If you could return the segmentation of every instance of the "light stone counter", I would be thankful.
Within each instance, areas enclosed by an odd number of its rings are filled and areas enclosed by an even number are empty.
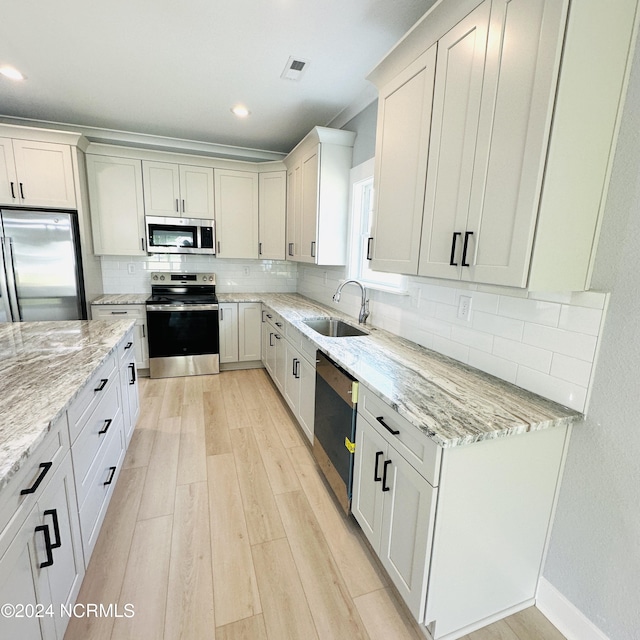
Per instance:
[[[93,373],[115,349],[134,322],[129,320],[107,321],[73,321],[6,323],[0,324],[0,490],[5,485],[44,438],[52,425],[66,409]]]
[[[354,319],[297,294],[226,294],[217,294],[220,302],[262,302],[292,324],[321,350],[442,447],[451,447],[563,425],[579,420],[583,416],[577,412],[383,330],[367,327],[370,332],[368,336],[334,338],[322,336],[303,323],[305,319],[332,316],[356,325]]]
[[[152,295],[149,293],[147,294],[103,294],[91,302],[91,304],[99,304],[104,305],[111,304],[118,305],[116,304],[124,305],[145,304],[147,299]]]

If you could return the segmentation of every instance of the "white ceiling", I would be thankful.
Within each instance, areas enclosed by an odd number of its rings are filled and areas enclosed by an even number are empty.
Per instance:
[[[326,125],[369,90],[365,76],[412,25],[425,13],[435,0],[109,0],[100,3],[86,0],[0,0],[0,64],[12,64],[28,78],[19,84],[0,76],[0,115],[96,127],[283,152],[288,152],[314,125]],[[290,55],[311,61],[299,83],[279,78]],[[241,121],[229,111],[234,103],[244,103],[251,111],[250,117]]]

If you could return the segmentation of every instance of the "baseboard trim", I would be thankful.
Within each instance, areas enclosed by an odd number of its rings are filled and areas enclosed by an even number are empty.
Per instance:
[[[606,635],[563,595],[545,579],[541,577],[539,581],[536,596],[536,606],[563,635],[569,640],[610,640]]]

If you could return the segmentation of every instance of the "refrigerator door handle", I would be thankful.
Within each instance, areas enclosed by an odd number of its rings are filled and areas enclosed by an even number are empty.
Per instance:
[[[20,306],[14,267],[13,244],[12,239],[6,237],[3,239],[4,247],[4,259],[8,293],[8,300],[11,310],[11,315],[14,321],[22,321],[22,312]]]
[[[4,315],[6,316],[6,320],[10,322],[14,320],[10,301],[7,278],[7,253],[5,249],[5,238],[0,237],[0,250],[2,259],[0,263],[0,297],[1,299],[0,314],[4,308]]]

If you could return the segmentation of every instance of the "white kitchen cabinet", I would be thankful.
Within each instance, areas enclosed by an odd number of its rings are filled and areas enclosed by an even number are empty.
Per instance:
[[[463,266],[469,235],[465,234],[469,209],[480,110],[491,5],[491,0],[486,0],[439,41],[432,112],[432,120],[419,267],[418,274],[427,276],[460,278]]]
[[[148,343],[146,321],[146,306],[143,304],[136,305],[122,304],[91,304],[91,311],[92,319],[109,320],[116,320],[131,319],[135,321],[134,332],[134,336],[135,362],[138,369],[149,369]]]
[[[146,215],[165,217],[184,217],[206,219],[213,219],[214,215],[213,190],[213,172],[212,168],[143,160],[142,165],[144,192],[144,206]]]
[[[71,149],[70,145],[40,141],[0,138],[0,204],[26,206],[76,209],[76,198]]]
[[[273,337],[273,327],[265,320],[262,325],[262,349],[263,353],[262,360],[265,367],[270,376],[274,379],[275,373],[275,341]]]
[[[354,515],[408,607],[418,621],[423,620],[428,574],[430,549],[433,532],[437,491],[404,459],[387,438],[363,415],[359,413],[356,443],[352,507]]]
[[[287,170],[288,183],[287,208],[287,259],[322,265],[336,265],[345,264],[346,258],[349,189],[349,173],[351,168],[352,150],[355,133],[316,126],[284,160]]]
[[[214,173],[215,185],[215,218],[216,222],[217,258],[259,258],[259,225],[258,218],[259,202],[258,191],[259,185],[258,174],[251,172],[216,169]]]
[[[316,373],[315,360],[312,362],[303,357],[299,360],[298,373],[300,387],[298,411],[296,415],[297,419],[311,443],[313,443],[314,435],[315,405],[315,395]]]
[[[368,257],[371,261],[371,269],[400,273],[417,273],[420,245],[431,119],[432,100],[436,59],[436,45],[433,46],[398,76],[380,90],[378,107],[377,142],[375,166],[374,217]]]
[[[371,251],[375,269],[415,274],[415,238],[410,233],[419,225],[411,189],[426,174],[426,184],[418,267],[418,275],[545,290],[583,290],[589,287],[626,81],[637,1],[623,0],[613,16],[594,0],[588,0],[568,11],[568,0],[461,0],[437,3],[369,76],[380,90],[378,141],[376,151],[376,207]],[[418,148],[424,122],[415,120],[422,106],[393,111],[387,103],[389,88],[402,87],[412,69],[420,69],[420,57],[436,44],[438,49],[428,154]],[[407,144],[407,158],[398,157],[396,166],[404,169],[394,182],[384,168],[395,155],[388,150],[394,134],[402,135],[405,117],[412,123],[416,139]],[[394,257],[391,240],[395,223],[400,245],[410,249],[408,259],[385,260]]]
[[[286,223],[287,175],[285,170],[259,173],[259,258],[263,259],[280,260],[285,260]]]
[[[88,182],[94,249],[95,255],[146,255],[142,169],[141,160],[87,154],[86,158],[87,166]]]
[[[219,303],[219,334],[220,356],[220,363],[224,364],[238,361],[238,346],[239,342],[238,329],[238,303]]]
[[[123,425],[126,447],[129,444],[140,413],[140,406],[138,380],[136,361],[136,354],[134,332],[131,332],[120,344],[119,348],[120,356],[120,386],[122,403],[123,419]]]

